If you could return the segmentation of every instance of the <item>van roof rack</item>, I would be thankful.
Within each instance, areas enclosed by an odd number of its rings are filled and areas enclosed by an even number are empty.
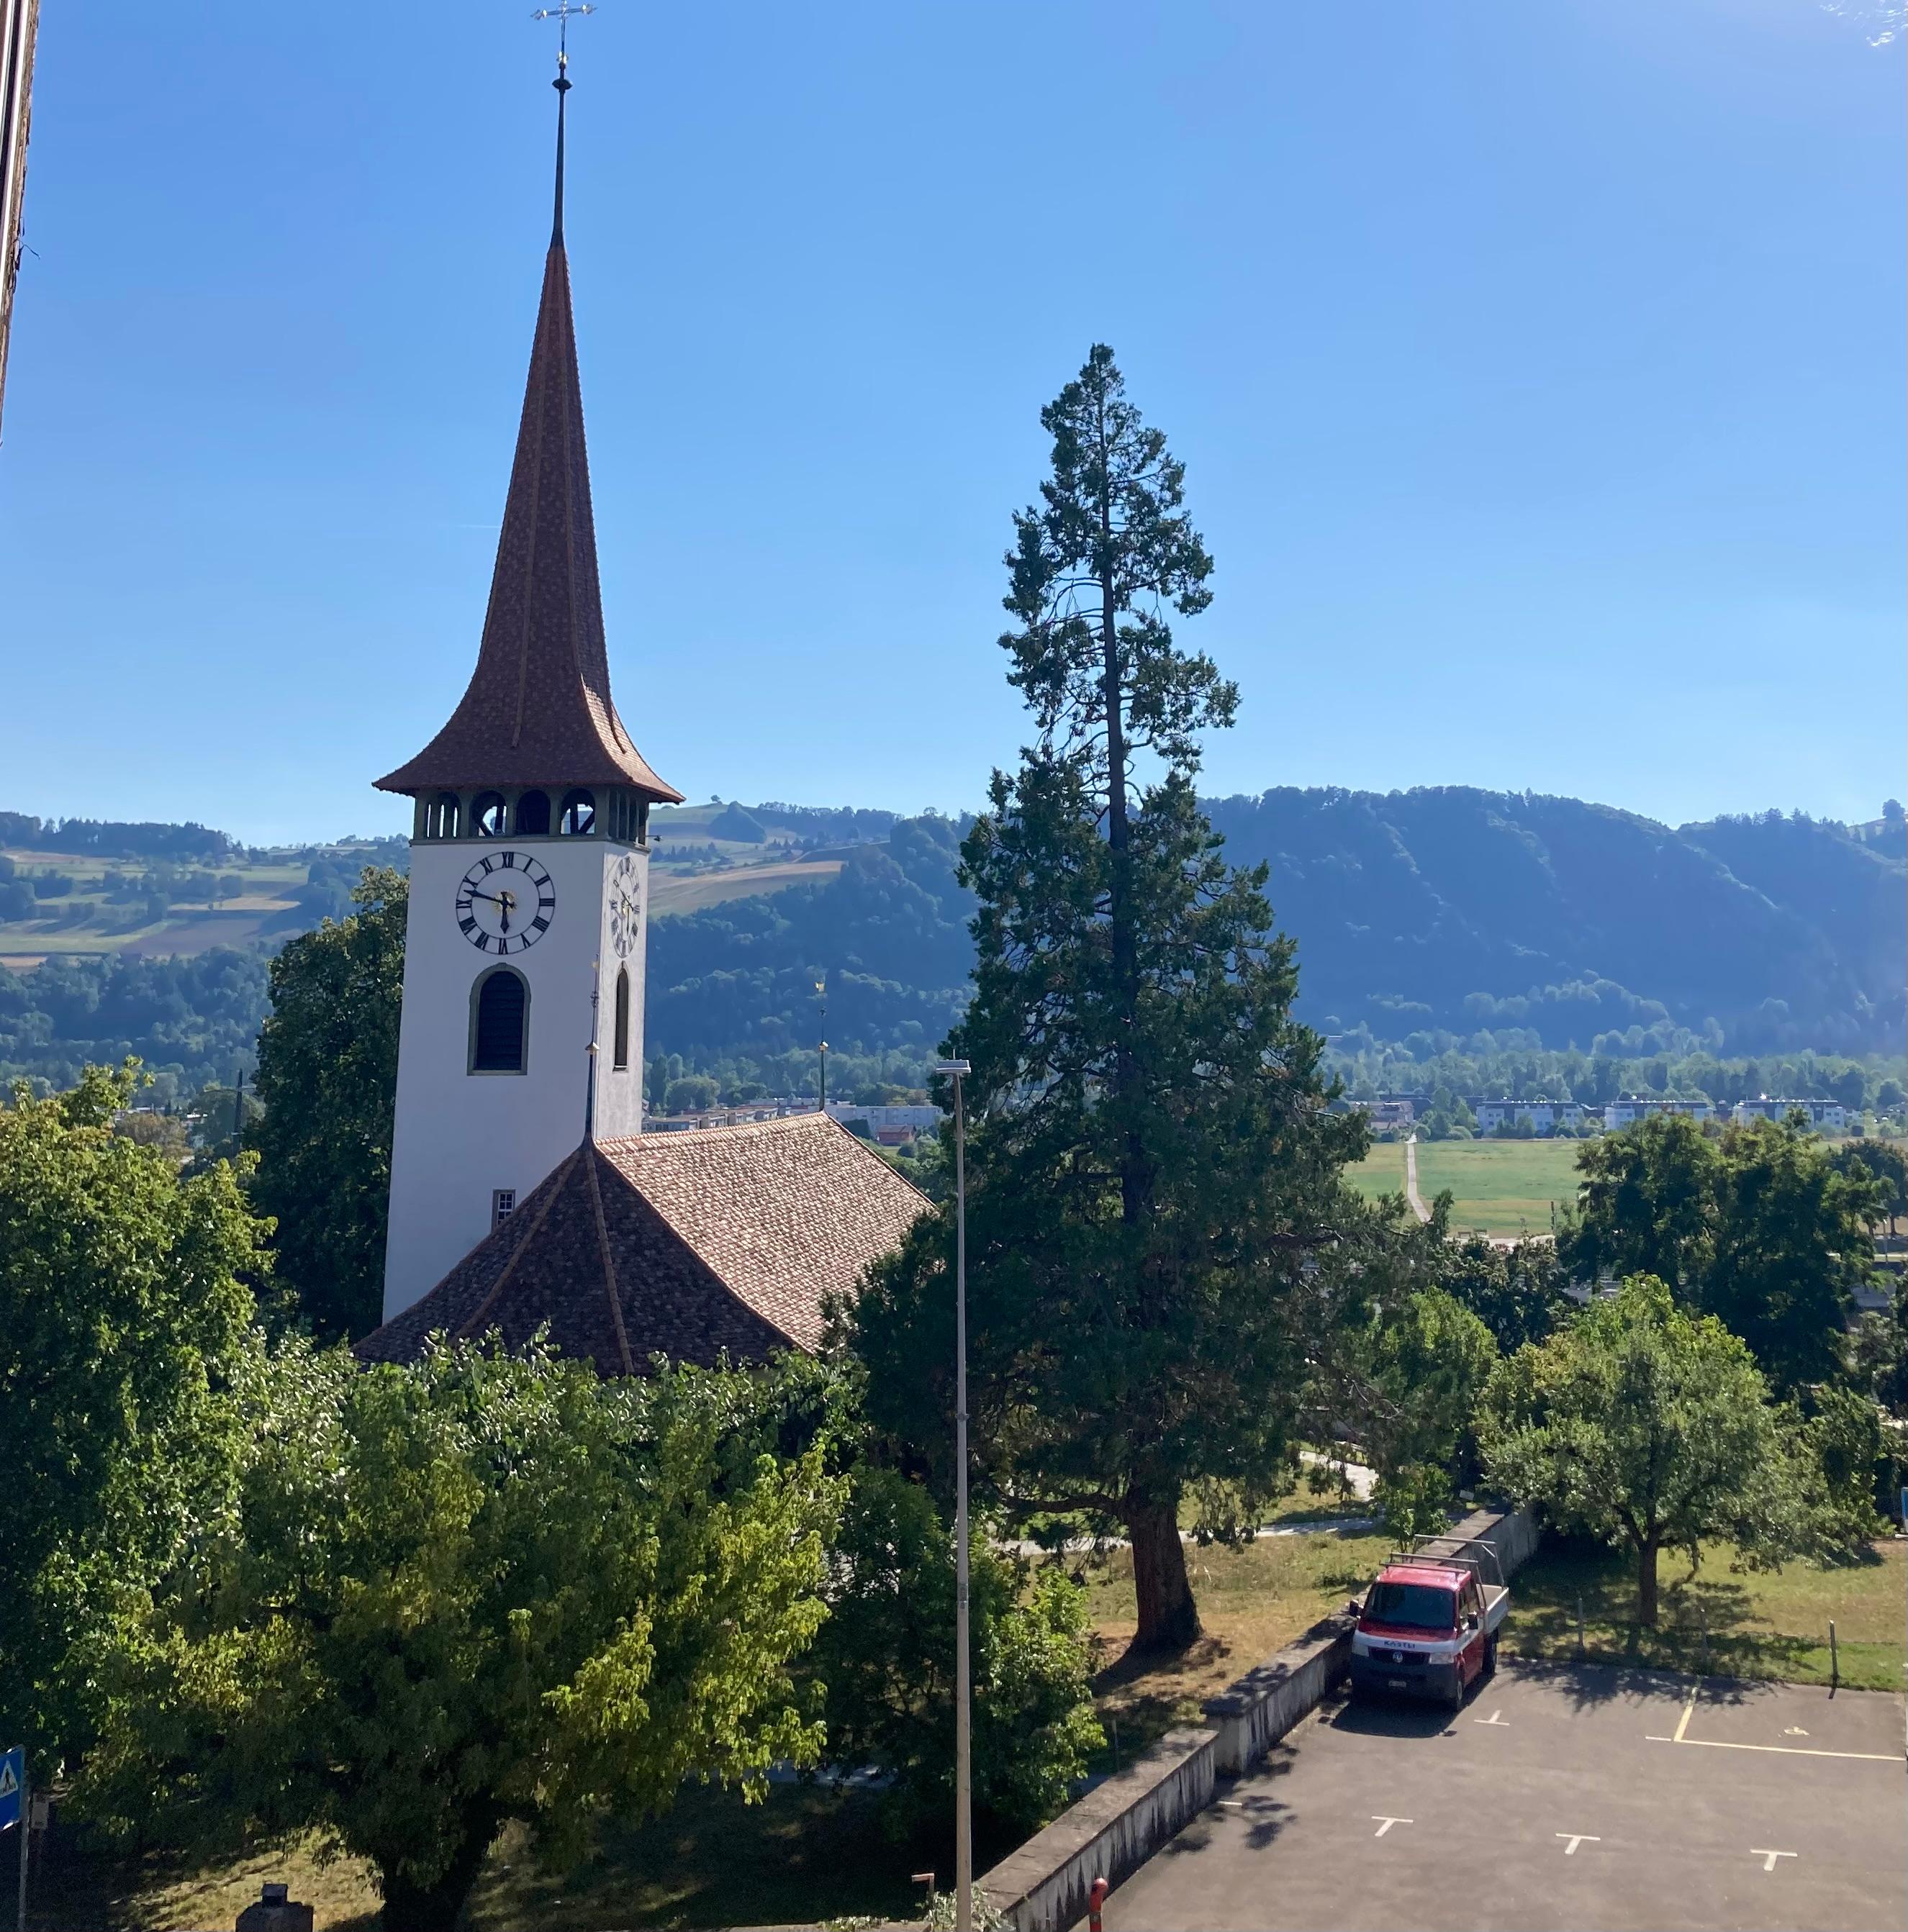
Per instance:
[[[1411,1550],[1396,1551],[1386,1558],[1387,1564],[1426,1564],[1471,1570],[1480,1582],[1503,1588],[1506,1585],[1501,1557],[1495,1545],[1485,1538],[1447,1534],[1420,1538]]]

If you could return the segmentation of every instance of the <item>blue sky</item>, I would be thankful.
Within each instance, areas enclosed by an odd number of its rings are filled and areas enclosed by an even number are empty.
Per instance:
[[[1115,346],[1135,400],[1170,436],[1218,567],[1213,609],[1184,630],[1242,685],[1241,722],[1210,747],[1206,788],[1463,783],[1584,795],[1675,820],[1771,806],[1864,818],[1903,789],[1903,64],[1898,8],[1801,0],[1312,0],[656,5],[611,0],[575,33],[570,239],[616,695],[651,762],[690,796],[960,808],[1025,735],[996,644],[1010,510],[1032,496],[1046,456],[1037,412],[1099,339]],[[257,841],[400,826],[404,809],[368,790],[448,715],[475,655],[548,225],[553,32],[503,0],[380,10],[98,3],[44,12],[23,274],[0,466],[0,807],[56,814],[201,819]]]

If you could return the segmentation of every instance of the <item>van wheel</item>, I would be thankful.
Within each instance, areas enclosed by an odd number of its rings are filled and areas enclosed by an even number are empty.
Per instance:
[[[1483,1662],[1482,1678],[1487,1679],[1495,1676],[1498,1664],[1498,1639],[1495,1635],[1487,1640]]]
[[[1462,1664],[1454,1667],[1452,1687],[1448,1694],[1448,1704],[1453,1712],[1461,1710],[1465,1702],[1467,1688]]]

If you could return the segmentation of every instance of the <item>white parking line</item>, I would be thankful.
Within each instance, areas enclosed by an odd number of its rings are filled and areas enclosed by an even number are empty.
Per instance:
[[[1900,1762],[1900,1753],[1879,1754],[1834,1750],[1797,1747],[1782,1747],[1675,1736],[1666,1737],[1647,1735],[1645,1741],[1700,1748],[1729,1749],[1765,1753],[1875,1762],[1894,1764]]]
[[[1566,1856],[1574,1855],[1582,1842],[1600,1842],[1600,1838],[1594,1834],[1574,1834],[1558,1832],[1554,1834],[1556,1838],[1568,1840],[1564,1849]]]
[[[1667,1737],[1646,1733],[1645,1741],[1702,1747],[1894,1763],[1900,1760],[1899,1753],[1881,1754],[1831,1750],[1813,1748],[1790,1746],[1783,1747],[1688,1738],[1686,1733],[1696,1703],[1699,1686],[1691,1685],[1673,1736]],[[1808,1736],[1806,1731],[1792,1726],[1784,1732],[1787,1735]]]
[[[1502,1718],[1501,1709],[1493,1711],[1489,1717],[1474,1718],[1474,1722],[1482,1725],[1509,1727]]]
[[[1379,1830],[1373,1835],[1381,1839],[1395,1824],[1411,1825],[1415,1821],[1408,1818],[1387,1816],[1381,1814],[1371,1814],[1375,1822],[1379,1822]]]
[[[1783,1858],[1795,1858],[1798,1855],[1792,1852],[1768,1850],[1761,1848],[1751,1848],[1752,1855],[1762,1857],[1765,1862],[1764,1868],[1765,1872],[1774,1871],[1777,1860]]]

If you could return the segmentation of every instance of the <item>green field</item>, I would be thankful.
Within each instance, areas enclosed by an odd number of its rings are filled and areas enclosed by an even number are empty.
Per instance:
[[[1665,1551],[1660,1558],[1658,1626],[1645,1630],[1636,1622],[1636,1592],[1633,1562],[1621,1552],[1550,1539],[1516,1578],[1503,1645],[1507,1654],[1565,1661],[1576,1656],[1578,1606],[1582,1608],[1585,1654],[1594,1660],[1717,1675],[1825,1684],[1831,1678],[1828,1624],[1836,1623],[1840,1683],[1853,1688],[1900,1691],[1903,1687],[1903,1594],[1908,1546],[1898,1540],[1872,1544],[1853,1564],[1824,1569],[1798,1562],[1771,1574],[1736,1571],[1728,1544],[1707,1544],[1693,1574],[1684,1557]]]
[[[1549,1232],[1552,1203],[1563,1204],[1575,1198],[1575,1161],[1582,1143],[1572,1140],[1475,1140],[1417,1143],[1420,1193],[1428,1204],[1442,1190],[1449,1190],[1455,1198],[1450,1222],[1454,1232],[1476,1230],[1499,1237]],[[1402,1141],[1377,1144],[1350,1174],[1354,1185],[1369,1198],[1405,1190],[1405,1150]]]

